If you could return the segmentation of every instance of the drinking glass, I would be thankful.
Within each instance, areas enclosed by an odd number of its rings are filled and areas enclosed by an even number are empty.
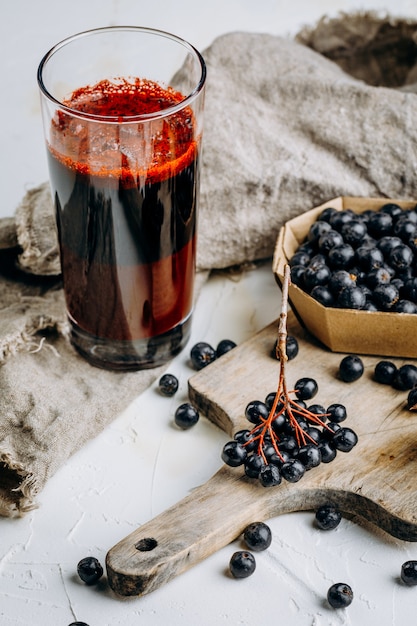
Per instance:
[[[196,235],[206,66],[200,53],[189,43],[172,34],[148,28],[127,26],[95,29],[77,34],[55,45],[40,61],[38,79],[51,188],[55,209],[64,291],[72,344],[92,365],[115,370],[143,369],[163,364],[183,348],[189,338],[192,315],[196,252]]]

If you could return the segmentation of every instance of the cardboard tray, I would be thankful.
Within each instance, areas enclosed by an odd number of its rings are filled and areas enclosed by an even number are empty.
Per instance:
[[[320,341],[334,352],[365,354],[389,357],[417,358],[417,315],[401,313],[373,312],[325,307],[295,285],[289,285],[289,299],[292,310],[302,325]],[[343,196],[333,199],[287,222],[280,230],[273,257],[273,271],[278,284],[282,286],[284,267],[306,237],[310,226],[326,207],[333,207],[340,211],[350,209],[359,213],[369,209],[377,210],[386,202],[395,202],[404,209],[416,207],[416,202],[382,198],[362,198]]]

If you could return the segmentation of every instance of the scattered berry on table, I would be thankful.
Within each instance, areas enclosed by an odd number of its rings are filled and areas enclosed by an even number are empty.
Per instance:
[[[190,356],[193,367],[197,370],[201,370],[202,369],[211,363],[216,359],[216,350],[209,344],[205,342],[197,342],[191,349]]]
[[[331,504],[325,504],[318,508],[315,514],[315,518],[317,526],[322,530],[332,530],[338,526],[342,518],[342,516],[339,510],[335,505]]]
[[[402,564],[401,571],[401,579],[406,585],[411,586],[417,585],[417,560],[410,560]]]
[[[77,566],[77,572],[81,580],[88,585],[96,584],[103,574],[103,568],[97,558],[89,556],[84,558],[80,560]]]
[[[398,368],[393,381],[393,387],[399,390],[403,391],[412,389],[417,383],[417,366],[410,364],[405,364]]]
[[[344,583],[336,583],[331,586],[328,590],[327,595],[327,599],[331,607],[336,608],[342,608],[346,607],[350,605],[353,599],[353,592],[351,588],[348,584]]]
[[[68,625],[70,626],[89,626],[88,624],[84,622],[76,621],[77,622],[72,622],[72,623]]]
[[[359,379],[363,374],[364,370],[364,366],[362,361],[360,357],[356,355],[348,355],[342,359],[339,365],[339,377],[342,381],[347,382],[353,382]]]
[[[175,412],[174,419],[176,425],[183,430],[186,430],[194,426],[199,420],[199,414],[197,410],[189,403],[183,403],[177,408]]]
[[[407,399],[407,406],[408,410],[411,410],[416,411],[417,409],[417,388],[412,388],[409,392]]]
[[[169,373],[165,373],[159,380],[159,389],[162,394],[166,396],[173,396],[176,392],[178,390],[179,382],[176,376]]]
[[[272,539],[272,535],[270,527],[263,522],[253,522],[246,527],[243,534],[244,541],[249,549],[256,552],[266,550],[270,546]]]
[[[251,552],[245,551],[236,551],[232,556],[230,560],[229,565],[230,572],[234,578],[240,579],[245,578],[253,574],[256,568],[256,563],[255,558]]]
[[[397,370],[397,366],[393,363],[389,361],[384,360],[378,362],[375,367],[374,372],[374,380],[382,384],[392,385],[394,381]]]
[[[233,341],[228,339],[224,339],[219,342],[216,348],[216,358],[220,357],[231,350],[236,347],[237,344]]]

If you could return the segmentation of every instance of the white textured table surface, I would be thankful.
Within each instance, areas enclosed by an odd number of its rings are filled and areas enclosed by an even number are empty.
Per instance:
[[[0,626],[65,626],[78,619],[92,626],[168,625],[255,625],[283,623],[293,626],[323,626],[344,624],[401,625],[415,615],[417,590],[400,585],[398,579],[402,562],[417,557],[417,546],[394,539],[355,520],[344,519],[336,530],[326,534],[313,527],[313,513],[293,514],[270,520],[274,540],[269,550],[258,555],[255,575],[237,582],[225,574],[230,556],[241,545],[237,541],[155,592],[140,599],[117,599],[104,583],[89,589],[77,579],[76,564],[80,558],[94,553],[103,563],[107,550],[136,527],[154,517],[208,479],[220,467],[220,451],[227,437],[203,417],[193,430],[180,432],[171,425],[176,406],[187,398],[188,349],[168,367],[180,380],[180,390],[173,399],[162,398],[153,387],[146,390],[111,426],[64,465],[40,494],[40,508],[17,520],[0,519]],[[70,2],[17,0],[2,7],[0,37],[3,90],[0,132],[2,151],[0,217],[11,215],[26,188],[47,180],[35,71],[42,54],[57,41],[80,30],[111,24],[139,24],[173,31],[203,50],[217,35],[237,29],[288,35],[325,14],[334,15],[338,10],[385,9],[395,15],[415,16],[415,1],[295,0],[209,0],[156,0],[146,4],[137,0],[74,0]],[[239,277],[215,276],[206,284],[198,301],[190,345],[202,339],[214,344],[226,337],[241,343],[278,316],[280,297],[268,264]],[[356,598],[348,610],[334,611],[324,602],[328,586],[339,581],[351,583]]]

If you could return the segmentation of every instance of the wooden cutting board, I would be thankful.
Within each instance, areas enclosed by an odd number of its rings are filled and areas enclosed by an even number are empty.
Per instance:
[[[250,522],[265,520],[283,513],[313,509],[329,501],[337,504],[344,512],[361,516],[397,538],[417,542],[417,414],[406,409],[407,393],[373,381],[374,367],[381,357],[362,357],[366,373],[355,383],[343,383],[337,376],[339,364],[344,355],[332,353],[322,347],[300,327],[291,313],[288,322],[288,333],[297,337],[300,347],[298,356],[286,365],[288,389],[301,377],[310,376],[318,380],[319,392],[313,401],[327,406],[337,402],[347,406],[348,418],[343,424],[354,429],[360,438],[357,446],[347,454],[339,452],[334,461],[311,470],[296,484],[282,482],[278,487],[264,488],[257,481],[244,476],[243,469],[224,466],[205,484],[199,487],[180,502],[136,530],[109,551],[106,560],[109,583],[115,592],[122,595],[142,595],[152,591],[237,538]],[[277,335],[276,322],[189,379],[190,399],[201,412],[231,436],[249,424],[243,416],[247,402],[256,399],[263,400],[268,393],[276,390],[280,363],[270,355]],[[405,361],[392,359],[399,366]]]

